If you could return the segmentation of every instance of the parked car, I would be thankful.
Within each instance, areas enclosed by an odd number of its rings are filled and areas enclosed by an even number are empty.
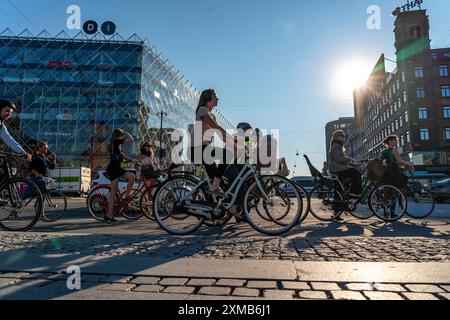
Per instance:
[[[99,171],[92,181],[91,185],[91,189],[96,186],[99,185],[108,185],[112,182],[105,176],[106,171],[102,170],[103,171]],[[119,184],[119,192],[121,193],[125,191],[127,186],[127,181],[124,179],[120,179]],[[134,169],[128,169],[127,171],[135,175],[136,177],[136,170]],[[140,181],[136,180],[135,184],[135,188],[137,188]]]
[[[433,196],[436,200],[438,202],[442,202],[446,200],[450,200],[450,178],[449,178],[441,180],[436,183],[425,184],[425,188],[426,188],[430,190]]]
[[[290,180],[295,184],[301,186],[305,189],[308,194],[313,190],[314,186],[314,178],[312,177],[295,177]],[[293,191],[291,187],[285,186],[281,186],[280,189],[286,193],[289,197],[293,197],[295,196],[295,192]]]
[[[301,186],[310,194],[313,189],[315,186],[315,179],[312,177],[295,177],[291,179],[291,181],[300,186]]]

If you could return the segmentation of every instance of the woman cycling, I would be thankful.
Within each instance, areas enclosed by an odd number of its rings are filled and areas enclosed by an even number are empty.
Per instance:
[[[131,161],[123,152],[123,146],[134,142],[133,136],[121,129],[117,129],[113,132],[108,149],[110,156],[110,162],[106,170],[108,177],[111,181],[111,192],[109,198],[109,208],[108,213],[105,217],[105,220],[109,222],[115,222],[114,215],[114,203],[116,195],[118,191],[119,182],[121,178],[128,181],[126,192],[126,199],[129,199],[135,180],[135,176],[121,167],[122,163],[125,159]]]
[[[160,175],[161,168],[158,160],[155,156],[154,147],[150,142],[145,142],[140,149],[140,153],[137,158],[137,163],[136,167],[138,171],[138,179],[144,181],[146,186],[149,187],[157,183],[156,182],[155,179],[159,177]]]
[[[211,129],[220,134],[226,144],[235,148],[234,138],[230,135],[218,124],[215,116],[212,112],[218,104],[219,99],[214,89],[207,89],[201,94],[196,112],[196,120],[193,134],[191,138],[191,155],[190,157],[195,164],[203,164],[209,176],[213,181],[210,189],[210,193],[219,197],[223,197],[226,195],[220,187],[221,182],[228,165],[234,162],[234,156],[232,151],[225,149],[213,146],[213,138],[211,135]]]
[[[398,142],[398,137],[395,135],[391,135],[386,138],[383,142],[386,148],[382,153],[381,158],[383,165],[387,168],[386,173],[383,180],[388,183],[396,187],[401,189],[405,187],[408,179],[406,175],[403,174],[402,166],[408,168],[412,174],[415,170],[414,165],[403,160],[400,155],[399,151],[397,150]]]

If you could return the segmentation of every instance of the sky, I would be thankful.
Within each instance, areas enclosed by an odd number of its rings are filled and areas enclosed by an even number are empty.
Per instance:
[[[353,115],[352,91],[349,85],[356,75],[368,75],[382,53],[389,59],[395,60],[392,11],[407,0],[347,0],[343,1],[269,0],[57,0],[0,0],[0,31],[9,28],[16,34],[28,28],[34,35],[45,29],[54,35],[63,30],[73,36],[80,31],[66,29],[67,15],[66,10],[69,5],[79,5],[82,21],[97,20],[100,24],[108,19],[116,23],[118,31],[125,39],[135,33],[142,38],[146,38],[200,91],[207,88],[215,88],[221,100],[218,109],[234,124],[245,121],[259,128],[280,130],[280,155],[286,158],[292,173],[299,175],[309,175],[305,161],[295,154],[308,154],[315,165],[320,168],[326,159],[325,124],[340,117]],[[432,46],[450,47],[450,1],[434,0],[424,0],[423,8],[427,9],[430,17]],[[367,10],[370,5],[377,5],[381,10],[381,28],[372,30],[367,27],[368,16]],[[387,64],[388,69],[395,66]]]

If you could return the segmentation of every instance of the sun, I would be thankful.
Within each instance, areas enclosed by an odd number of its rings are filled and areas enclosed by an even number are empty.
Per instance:
[[[331,91],[333,98],[346,99],[351,99],[353,96],[353,91],[356,89],[365,85],[373,67],[369,62],[361,58],[353,58],[342,62],[337,65],[332,76],[331,87]]]

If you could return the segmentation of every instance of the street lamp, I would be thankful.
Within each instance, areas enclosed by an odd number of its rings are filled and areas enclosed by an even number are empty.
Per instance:
[[[162,137],[163,123],[163,119],[165,115],[167,118],[168,114],[167,113],[160,111],[162,112],[157,113],[157,116],[160,116],[160,144],[159,153],[160,163],[162,159]]]

